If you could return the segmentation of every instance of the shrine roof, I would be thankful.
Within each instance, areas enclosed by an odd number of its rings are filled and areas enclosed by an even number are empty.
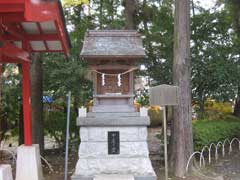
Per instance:
[[[16,48],[25,50],[29,52],[63,52],[67,55],[71,46],[69,36],[66,27],[65,20],[62,7],[60,0],[10,0],[0,0],[0,19],[1,17],[0,29],[3,33],[2,37],[1,37],[4,42],[13,44],[15,49]],[[23,44],[25,41],[27,45]]]
[[[81,54],[81,56],[87,59],[87,58],[112,57],[122,57],[137,58],[141,58],[145,57],[145,51],[143,47],[143,44],[141,36],[137,31],[133,30],[91,30],[86,33]]]

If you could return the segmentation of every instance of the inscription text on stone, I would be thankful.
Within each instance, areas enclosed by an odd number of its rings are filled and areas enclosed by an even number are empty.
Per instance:
[[[120,138],[119,131],[112,131],[108,132],[108,154],[113,155],[121,154],[120,153]]]

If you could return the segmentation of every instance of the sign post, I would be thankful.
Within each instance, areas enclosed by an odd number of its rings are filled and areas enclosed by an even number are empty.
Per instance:
[[[164,137],[164,150],[165,168],[165,180],[168,180],[168,159],[167,140],[167,127],[166,110],[166,106],[174,106],[178,105],[178,87],[176,86],[165,85],[161,85],[159,86],[158,86],[150,88],[150,104],[153,105],[161,106],[163,111],[163,115]]]
[[[164,128],[164,156],[165,158],[164,157],[165,161],[165,179],[168,180],[168,157],[167,142],[167,126],[166,111],[166,107],[163,107],[163,115],[164,119],[163,117],[164,123],[163,122]]]
[[[70,112],[71,102],[71,93],[69,90],[68,97],[68,103],[67,116],[67,120],[66,135],[66,145],[65,160],[65,167],[64,180],[67,180],[68,170],[68,163],[69,147],[69,132],[70,120],[70,116],[71,110]]]

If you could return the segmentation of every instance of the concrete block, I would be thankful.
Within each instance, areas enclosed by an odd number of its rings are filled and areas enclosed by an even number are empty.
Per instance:
[[[81,142],[79,152],[79,157],[82,158],[108,158],[114,156],[112,157],[125,158],[142,157],[146,157],[146,159],[149,155],[148,147],[147,142],[120,142],[120,154],[118,155],[114,155],[110,156],[108,153],[108,143],[106,142]],[[96,150],[97,147],[97,152]]]
[[[16,176],[16,180],[43,180],[43,176],[41,162],[40,156],[39,145],[35,145],[29,146],[21,145],[23,146],[18,147],[17,154],[17,163]]]
[[[124,117],[124,116],[117,118],[113,116],[105,117],[101,116],[103,117],[85,117],[87,118],[82,117],[78,117],[77,120],[77,125],[82,127],[85,126],[106,126],[104,127],[111,126],[149,126],[150,124],[150,118],[146,116],[146,117],[141,116],[139,117],[132,117],[134,116]]]
[[[104,113],[98,112],[100,113],[94,112],[96,113],[92,112],[88,112],[87,115],[87,117],[107,117],[108,119],[109,115],[111,117],[117,117],[115,118],[124,117],[139,117],[140,115],[140,113],[138,112],[118,112],[106,113],[102,112]]]
[[[151,162],[149,158],[140,157],[136,158],[128,158],[114,157],[111,157],[107,158],[97,158],[99,159],[93,158],[80,158],[77,164],[75,171],[74,176],[78,175],[87,177],[102,174],[131,174],[135,176],[145,176],[147,175],[156,176],[152,167],[152,166]]]
[[[134,176],[134,180],[157,180],[157,176],[154,174],[152,175],[138,176]],[[84,176],[78,175],[74,175],[70,178],[73,180],[94,180],[94,177],[92,176]]]
[[[136,141],[147,141],[147,127],[145,126],[139,126],[133,127],[135,126],[126,127],[122,126],[120,127],[115,126],[111,127],[82,127],[80,128],[80,132],[81,142],[107,142],[108,140],[107,135],[109,131],[119,131],[120,133],[120,140],[121,142],[126,141],[131,141],[129,142]]]
[[[134,176],[130,175],[98,175],[93,179],[96,180],[134,180]]]
[[[11,166],[6,164],[7,165],[0,165],[0,180],[13,180],[12,171]]]
[[[115,112],[135,112],[135,108],[133,106],[125,105],[100,105],[96,106],[93,106],[93,107],[92,111],[95,112],[101,112],[103,113],[108,112],[106,113]]]
[[[140,116],[143,117],[148,117],[148,108],[144,107],[141,107],[140,110]]]
[[[81,107],[80,109],[79,107],[78,113],[78,117],[87,117],[87,109],[83,107]]]

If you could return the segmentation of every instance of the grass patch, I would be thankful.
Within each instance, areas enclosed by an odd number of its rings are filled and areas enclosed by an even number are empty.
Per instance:
[[[230,115],[226,115],[223,120],[207,120],[209,119],[199,120],[193,121],[193,134],[194,148],[197,152],[197,150],[201,150],[205,145],[209,145],[211,143],[217,143],[218,141],[222,141],[227,138],[231,139],[234,137],[240,137],[240,119]]]

